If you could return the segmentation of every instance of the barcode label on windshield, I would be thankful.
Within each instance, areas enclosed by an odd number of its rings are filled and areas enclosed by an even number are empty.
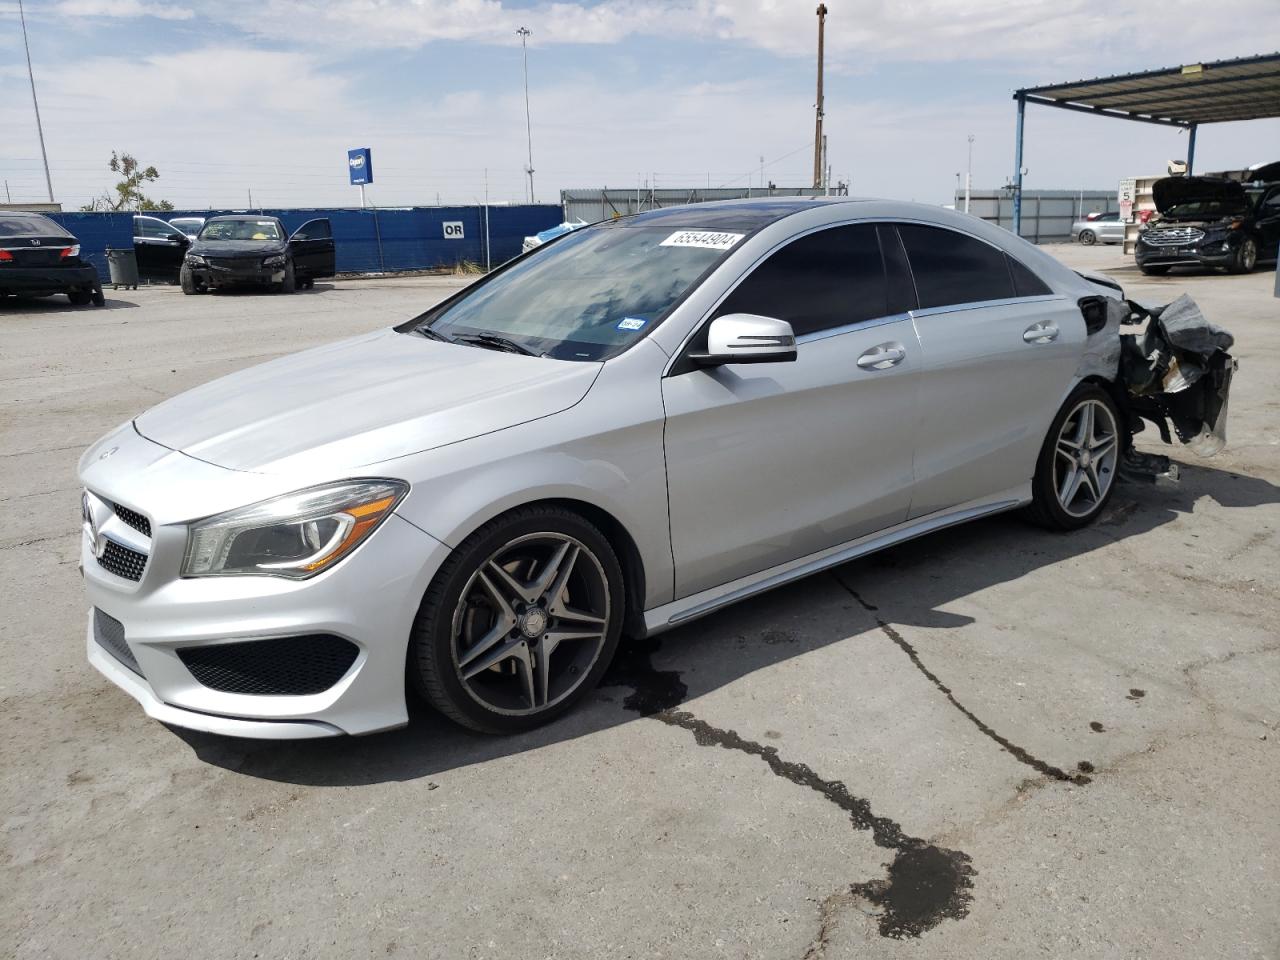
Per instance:
[[[691,247],[721,250],[726,250],[732,248],[745,234],[696,230],[682,230],[674,233],[659,244],[665,247]]]

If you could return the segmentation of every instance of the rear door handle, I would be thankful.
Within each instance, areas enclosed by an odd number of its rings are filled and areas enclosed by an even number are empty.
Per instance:
[[[1056,340],[1059,334],[1059,328],[1051,322],[1039,322],[1025,329],[1022,336],[1024,341],[1030,344],[1037,344],[1048,343]]]
[[[856,362],[858,367],[865,370],[881,370],[890,368],[901,362],[906,356],[906,352],[900,343],[886,343],[875,346],[861,355]]]

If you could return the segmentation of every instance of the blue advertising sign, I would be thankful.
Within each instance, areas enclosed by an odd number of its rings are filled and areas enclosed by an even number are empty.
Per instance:
[[[361,185],[373,182],[373,177],[370,147],[352,149],[348,151],[348,160],[350,185]]]

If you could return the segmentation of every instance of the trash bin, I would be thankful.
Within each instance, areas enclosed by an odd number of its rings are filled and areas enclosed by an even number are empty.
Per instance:
[[[137,289],[139,278],[137,262],[134,249],[130,248],[118,249],[106,248],[106,256],[108,261],[110,276],[110,281],[115,289],[122,287]]]

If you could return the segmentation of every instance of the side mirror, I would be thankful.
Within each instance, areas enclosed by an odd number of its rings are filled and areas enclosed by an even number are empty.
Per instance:
[[[165,239],[171,241],[180,241],[186,238],[182,233],[170,233],[165,235]]]
[[[690,355],[690,359],[699,366],[708,367],[738,363],[762,363],[795,361],[797,357],[794,333],[789,322],[758,315],[739,313],[720,316],[712,321],[708,330],[708,348],[706,353]]]

